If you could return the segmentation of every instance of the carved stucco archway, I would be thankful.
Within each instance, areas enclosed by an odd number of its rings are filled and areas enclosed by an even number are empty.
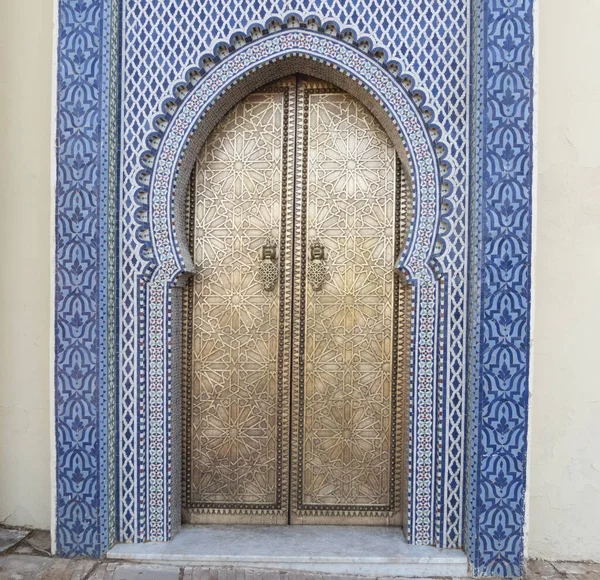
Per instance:
[[[438,394],[441,292],[435,255],[444,244],[437,231],[448,232],[439,225],[447,208],[442,199],[451,186],[442,178],[449,173],[439,129],[432,123],[434,113],[425,106],[423,93],[415,90],[413,80],[400,74],[396,63],[385,63],[383,51],[371,50],[370,44],[322,27],[313,19],[301,27],[294,15],[285,22],[272,21],[259,34],[252,30],[246,35],[234,35],[230,45],[219,45],[215,54],[203,57],[203,68],[190,71],[186,82],[175,87],[175,96],[167,98],[155,123],[156,132],[148,136],[149,149],[140,158],[144,168],[139,174],[139,239],[144,244],[146,291],[141,297],[140,311],[145,313],[145,373],[147,382],[146,417],[147,446],[143,498],[144,505],[137,506],[144,522],[137,537],[124,539],[163,541],[170,539],[180,523],[180,380],[178,336],[180,301],[177,284],[194,269],[183,231],[185,194],[190,170],[201,146],[220,118],[241,98],[263,84],[287,74],[300,72],[332,81],[365,103],[386,129],[411,172],[414,210],[408,242],[398,264],[413,286],[414,323],[412,341],[410,416],[407,432],[408,462],[405,529],[411,543],[435,544],[434,523],[436,500],[435,468],[436,440],[440,418]]]

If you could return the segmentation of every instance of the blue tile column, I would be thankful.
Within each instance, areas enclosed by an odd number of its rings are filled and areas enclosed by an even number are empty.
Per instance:
[[[57,553],[62,556],[101,556],[106,552],[114,538],[114,479],[115,307],[115,230],[116,156],[113,151],[117,138],[117,79],[113,62],[111,76],[111,49],[116,56],[118,47],[115,25],[116,21],[110,0],[61,0],[59,4],[58,51],[56,229],[55,322],[55,400],[56,472],[56,535]]]
[[[523,571],[528,410],[531,299],[533,130],[534,49],[533,0],[476,0],[473,5],[473,44],[472,159],[470,287],[470,350],[468,440],[468,472],[466,538],[467,552],[476,576],[521,576]]]

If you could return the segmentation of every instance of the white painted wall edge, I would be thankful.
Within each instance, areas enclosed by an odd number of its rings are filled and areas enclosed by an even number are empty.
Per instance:
[[[533,9],[533,32],[534,36],[533,57],[533,99],[532,150],[532,189],[531,258],[530,319],[529,369],[528,386],[528,408],[525,503],[525,517],[523,534],[524,560],[527,561],[529,553],[530,509],[531,481],[531,473],[530,446],[532,442],[533,425],[532,418],[533,407],[534,363],[535,344],[534,337],[536,274],[537,228],[538,180],[538,137],[539,113],[540,35],[539,0],[534,0]]]
[[[51,118],[50,168],[51,172],[50,181],[51,185],[50,224],[50,301],[51,307],[49,336],[50,352],[49,377],[50,399],[50,468],[51,472],[50,477],[50,496],[51,519],[50,523],[51,541],[51,553],[56,554],[56,491],[57,487],[56,480],[56,441],[55,418],[55,382],[54,378],[55,364],[55,249],[56,242],[55,226],[57,171],[56,153],[58,92],[57,93],[58,71],[58,38],[59,28],[58,24],[59,0],[53,0],[53,34]]]

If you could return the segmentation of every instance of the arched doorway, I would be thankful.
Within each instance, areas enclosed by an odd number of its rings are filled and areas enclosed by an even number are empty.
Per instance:
[[[182,287],[195,270],[185,232],[185,209],[190,175],[203,144],[222,117],[243,97],[267,83],[293,73],[308,74],[336,84],[363,103],[384,127],[402,161],[410,168],[412,207],[408,239],[396,266],[411,284],[411,311],[414,321],[410,336],[410,375],[406,425],[402,492],[403,526],[409,542],[420,544],[434,543],[437,499],[436,471],[440,466],[434,448],[444,431],[439,359],[443,351],[443,327],[445,304],[435,259],[443,196],[452,187],[444,177],[451,168],[444,158],[445,147],[439,142],[440,130],[432,122],[433,116],[421,91],[412,89],[414,82],[391,65],[385,69],[372,60],[376,57],[345,40],[310,29],[275,29],[236,48],[227,58],[203,59],[204,70],[190,69],[187,84],[177,87],[178,98],[167,98],[148,135],[149,150],[140,155],[142,168],[137,175],[139,208],[136,214],[139,225],[136,236],[145,246],[139,250],[146,259],[138,297],[143,318],[140,325],[139,344],[145,391],[139,414],[142,437],[123,436],[120,446],[124,449],[133,444],[146,463],[139,476],[140,488],[122,486],[122,511],[128,534],[156,541],[173,538],[181,523],[181,450],[182,442],[181,419],[181,313]],[[120,476],[137,475],[126,452]],[[129,525],[139,520],[139,531]]]
[[[411,200],[406,172],[387,133],[364,104],[334,85],[306,76],[290,76],[257,90],[238,103],[212,132],[199,154],[191,181],[187,232],[197,272],[190,280],[184,301],[184,431],[183,519],[190,523],[401,524],[402,446],[409,358],[406,342],[411,324],[409,289],[395,273],[394,265],[407,241]]]

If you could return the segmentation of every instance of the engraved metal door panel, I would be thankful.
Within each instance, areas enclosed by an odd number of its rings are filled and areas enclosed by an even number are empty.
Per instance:
[[[294,119],[295,79],[291,78],[246,97],[224,119],[212,133],[201,152],[196,165],[191,238],[197,270],[187,294],[189,319],[183,327],[188,336],[188,399],[183,403],[187,414],[184,468],[184,519],[193,523],[288,523],[289,435],[289,368],[291,309],[290,301],[293,189]]]
[[[366,107],[344,92],[322,81],[289,77],[256,92],[239,103],[210,135],[198,158],[190,197],[189,236],[198,270],[185,293],[184,335],[187,339],[184,399],[184,520],[193,523],[274,523],[399,524],[402,388],[409,300],[392,266],[405,238],[407,206],[401,165],[387,135]]]
[[[390,139],[369,111],[349,95],[318,81],[305,81],[298,85],[295,261],[294,266],[294,337],[292,459],[292,523],[312,523],[399,524],[398,481],[401,442],[400,397],[398,381],[398,314],[404,305],[404,295],[393,268],[400,237],[400,166]]]

